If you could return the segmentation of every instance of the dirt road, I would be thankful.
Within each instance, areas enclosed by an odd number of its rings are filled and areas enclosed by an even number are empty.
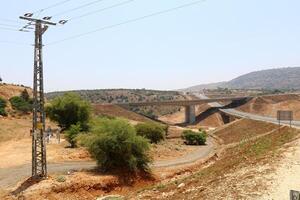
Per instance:
[[[178,166],[193,163],[199,160],[204,159],[210,156],[214,152],[215,148],[214,142],[212,138],[208,138],[207,145],[203,146],[199,146],[199,148],[193,152],[187,155],[178,158],[173,160],[157,161],[152,164],[152,168],[160,168],[164,167],[165,168]],[[7,188],[15,186],[19,182],[23,180],[27,177],[30,177],[31,169],[31,164],[26,164],[16,167],[4,168],[0,169],[0,188]],[[91,169],[97,166],[95,162],[85,162],[79,161],[81,162],[74,162],[52,163],[48,163],[48,174],[59,173],[65,173],[72,170]]]

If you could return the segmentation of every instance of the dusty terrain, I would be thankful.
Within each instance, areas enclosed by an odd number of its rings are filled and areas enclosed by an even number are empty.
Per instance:
[[[278,166],[275,171],[264,177],[269,180],[268,185],[267,184],[268,189],[264,192],[266,193],[259,199],[265,200],[272,199],[289,199],[289,191],[292,190],[300,191],[300,139],[287,146],[287,151],[283,152],[282,159],[278,164]]]
[[[22,165],[31,163],[31,138],[27,136],[27,138],[16,141],[7,141],[0,144],[0,155],[1,157],[0,168],[5,168],[14,167]],[[74,161],[91,160],[88,152],[84,148],[76,149],[66,148],[68,145],[68,143],[62,139],[61,143],[57,144],[55,139],[53,139],[50,144],[47,145],[47,156],[48,162]]]
[[[152,121],[152,120],[148,118],[133,112],[123,108],[119,106],[113,105],[101,105],[97,104],[99,105],[94,105],[93,110],[94,108],[94,112],[96,115],[100,115],[112,117],[118,117],[125,118],[129,120],[140,122],[143,122]]]
[[[38,197],[43,197],[43,199],[93,199],[96,197],[111,194],[118,194],[126,196],[130,199],[187,199],[210,199],[214,198],[223,199],[256,199],[268,191],[267,185],[273,181],[272,176],[279,162],[283,159],[282,152],[286,151],[286,145],[300,136],[298,130],[286,128],[282,128],[283,134],[276,131],[272,132],[267,135],[261,131],[261,137],[254,140],[245,140],[232,146],[224,146],[221,151],[207,162],[196,162],[195,164],[182,167],[176,167],[172,169],[155,169],[153,179],[143,179],[139,176],[135,179],[130,179],[129,184],[124,184],[124,180],[116,175],[99,174],[94,171],[76,172],[69,175],[65,174],[54,174],[49,179],[28,188],[21,195],[26,196],[26,199],[35,199]],[[291,175],[297,171],[291,170]],[[225,133],[230,136],[230,131]],[[221,133],[224,129],[219,130]],[[225,135],[220,133],[219,135]]]
[[[299,138],[299,131],[294,129],[283,128],[284,134],[280,133],[276,131],[269,134],[253,140],[249,140],[233,146],[229,146],[216,160],[209,163],[201,168],[196,169],[189,175],[158,185],[147,190],[143,190],[132,195],[129,195],[130,199],[188,199],[193,199],[197,200],[204,199],[224,199],[228,200],[243,199],[259,199],[268,188],[268,184],[272,183],[272,179],[267,177],[274,172],[278,164],[283,157],[282,154],[286,149],[285,145]],[[288,176],[286,178],[291,185],[296,178]],[[292,170],[289,175],[295,175],[296,172]],[[281,182],[278,176],[278,182]],[[283,183],[279,184],[283,187]]]
[[[277,110],[290,110],[294,111],[294,116],[295,120],[300,120],[300,96],[295,94],[286,94],[284,95],[268,96],[260,97],[256,97],[246,104],[240,107],[239,110],[256,114],[267,116],[276,117],[277,115]]]
[[[21,119],[12,118],[8,118],[0,117],[0,143],[9,140],[18,140],[23,137],[30,134],[30,131],[32,124],[28,123],[29,119],[25,118]]]
[[[31,123],[31,119],[27,117],[28,118],[14,119],[4,118],[0,119],[0,155],[1,159],[0,164],[0,168],[5,168],[31,163],[31,138],[30,133]],[[171,160],[185,155],[197,150],[197,146],[186,146],[180,136],[184,128],[171,127],[169,135],[170,139],[158,144],[152,144],[152,149],[150,153],[153,156],[154,160]],[[53,137],[47,147],[47,157],[49,162],[76,161],[86,161],[91,160],[90,156],[84,148],[73,149],[68,147],[69,144],[63,139],[61,139],[61,143],[57,145],[57,139]],[[55,124],[48,122],[47,127],[49,124],[52,128],[56,128]],[[134,116],[137,115],[137,114],[127,111]]]
[[[26,89],[27,89],[27,90],[31,96],[32,92],[31,88],[25,87],[26,86],[21,86],[9,84],[1,84],[0,82],[0,97],[1,97],[7,100],[14,96],[16,96],[20,95],[23,90]]]

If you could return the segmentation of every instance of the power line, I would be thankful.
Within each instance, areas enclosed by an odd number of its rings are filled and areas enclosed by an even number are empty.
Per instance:
[[[20,24],[24,24],[22,22],[15,20],[8,19],[0,18],[0,21],[7,22],[14,23],[17,24],[15,23]]]
[[[188,7],[194,6],[195,5],[207,1],[205,0],[199,0],[190,3],[184,4],[179,6],[164,10],[160,11],[150,14],[140,17],[132,19],[119,23],[102,27],[88,32],[76,35],[60,40],[49,43],[46,45],[52,45],[60,43],[65,41],[74,39],[85,36],[86,35],[92,34],[96,32],[105,31],[103,30],[111,29],[115,27],[120,26],[131,23],[139,21],[156,16],[171,12]]]
[[[103,8],[93,11],[86,13],[85,14],[70,18],[68,21],[74,20],[88,16],[94,14],[107,10],[121,6],[127,4],[128,4],[132,2],[136,0],[126,0],[128,1],[124,1],[110,6]]]
[[[65,1],[58,2],[47,7],[41,9],[34,12],[32,13],[38,13],[39,12],[40,13],[50,9],[64,4],[73,0],[63,0]]]
[[[20,26],[15,25],[5,24],[0,23],[0,26],[10,27],[14,28],[18,28]]]
[[[18,29],[9,28],[5,27],[0,27],[0,30],[11,31],[20,32],[20,30]],[[27,31],[22,31],[25,32],[30,32],[26,30]]]
[[[19,42],[9,41],[0,41],[0,43],[7,44],[19,45],[26,46],[33,46],[31,44]]]
[[[105,1],[103,0],[96,0],[91,2],[90,2],[74,8],[67,10],[61,12],[56,14],[52,15],[53,17],[60,16],[64,14],[72,12],[78,10],[82,8],[87,7],[100,2]]]

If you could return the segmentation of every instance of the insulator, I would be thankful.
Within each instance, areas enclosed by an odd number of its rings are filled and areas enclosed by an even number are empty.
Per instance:
[[[64,25],[65,24],[69,21],[67,20],[60,20],[59,23],[60,24]]]
[[[26,17],[32,17],[33,15],[33,13],[27,13],[23,15]]]

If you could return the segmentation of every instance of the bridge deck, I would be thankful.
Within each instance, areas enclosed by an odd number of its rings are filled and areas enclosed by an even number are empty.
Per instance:
[[[206,103],[218,102],[237,101],[242,100],[246,100],[253,97],[232,97],[228,98],[223,98],[205,99],[189,100],[175,101],[171,101],[153,102],[146,102],[128,103],[123,103],[115,104],[113,105],[124,106],[138,106],[136,107],[145,106],[185,106],[198,105]]]

